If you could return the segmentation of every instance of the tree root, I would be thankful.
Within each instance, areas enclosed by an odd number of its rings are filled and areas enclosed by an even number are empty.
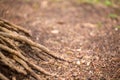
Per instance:
[[[8,78],[1,73],[0,74],[0,79],[3,80],[10,80]]]
[[[57,59],[61,59],[60,60],[71,62],[68,60],[66,60],[61,57],[56,55],[56,54],[51,52],[50,50],[43,46],[39,44],[34,42],[26,37],[18,34],[16,33],[9,33],[9,34],[2,32],[0,32],[0,36],[1,35],[5,37],[12,38],[19,41],[22,41],[28,44],[41,50],[47,54],[48,54],[53,57]]]
[[[21,73],[25,75],[28,73],[23,69],[22,70],[22,66],[20,70],[20,66],[18,67],[17,65],[16,67],[13,61],[15,61],[11,59],[6,57],[7,56],[4,56],[0,51],[0,59],[1,57],[0,61],[4,63],[4,64],[9,66],[11,69],[15,70],[19,73]]]
[[[4,25],[4,26],[17,32],[21,32],[30,36],[29,30],[28,32],[26,29],[25,29],[21,27],[8,22],[7,20],[1,19],[0,20],[0,24]],[[12,26],[12,27],[11,28],[11,26]]]
[[[0,61],[10,68],[10,69],[15,70],[15,71],[24,75],[30,74],[32,76],[38,80],[42,80],[40,79],[40,75],[36,72],[41,72],[45,74],[46,75],[53,76],[57,76],[57,74],[54,74],[47,71],[41,67],[37,65],[33,62],[28,60],[28,58],[32,58],[33,60],[33,58],[29,56],[27,57],[24,55],[28,55],[20,48],[21,46],[22,45],[29,46],[31,50],[35,50],[41,54],[37,54],[39,58],[43,59],[41,60],[47,60],[45,59],[49,60],[50,57],[61,60],[66,61],[70,62],[69,61],[69,60],[63,58],[50,51],[50,50],[43,46],[39,44],[34,42],[30,39],[30,34],[28,30],[27,32],[27,30],[23,28],[10,23],[8,21],[1,19],[0,20]],[[10,80],[1,73],[0,74],[0,79],[5,80]],[[33,55],[35,54],[33,53],[32,53]],[[34,71],[35,70],[37,71]]]

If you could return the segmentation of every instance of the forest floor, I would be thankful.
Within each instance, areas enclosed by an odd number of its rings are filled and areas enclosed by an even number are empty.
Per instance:
[[[32,36],[35,41],[45,46],[51,50],[59,55],[66,55],[67,58],[73,62],[71,63],[59,63],[59,65],[55,62],[49,65],[44,63],[43,62],[44,66],[41,66],[52,73],[56,73],[60,76],[57,78],[48,76],[49,80],[120,80],[120,8],[109,7],[101,4],[100,4],[78,3],[74,1],[70,0],[63,0],[59,1],[55,0],[0,0],[0,18],[3,18],[12,22],[18,25],[22,26],[30,31]],[[63,65],[60,67],[56,67],[56,69],[54,69],[54,65],[57,66]],[[21,80],[18,77],[17,80]],[[31,78],[31,80],[35,80],[33,79]],[[47,78],[44,79],[47,80]]]

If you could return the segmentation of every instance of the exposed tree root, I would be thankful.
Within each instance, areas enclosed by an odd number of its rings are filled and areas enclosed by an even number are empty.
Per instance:
[[[39,52],[41,54],[36,54],[37,56],[43,60],[47,60],[51,59],[49,58],[50,56],[55,59],[63,60],[64,61],[68,61],[69,63],[69,60],[63,58],[50,51],[50,50],[43,46],[37,43],[33,42],[30,38],[30,33],[26,30],[23,28],[10,23],[8,21],[1,19],[0,20],[0,60],[3,64],[7,66],[11,69],[14,70],[19,73],[25,75],[29,74],[38,80],[42,80],[40,79],[40,75],[36,72],[41,72],[45,74],[45,75],[54,76],[58,76],[55,74],[51,73],[47,71],[41,67],[37,65],[33,62],[28,60],[28,57],[25,56],[25,53],[27,56],[27,52],[26,54],[25,51],[23,51],[20,47],[24,45],[29,46],[31,50],[35,50]],[[0,79],[4,80],[8,80],[10,79],[6,77],[6,76],[1,73],[0,74]],[[33,59],[30,55],[29,57],[31,57]],[[33,54],[35,53],[30,53]],[[35,70],[37,71],[34,71]]]
[[[14,65],[16,64],[13,62],[15,60],[5,57],[7,56],[4,56],[0,51],[0,56],[1,60],[0,61],[4,63],[4,64],[9,66],[10,68],[15,70],[19,73],[21,73],[25,75],[28,73],[23,69],[22,70],[22,66],[20,70],[20,65],[19,67]]]
[[[10,80],[8,78],[1,73],[0,74],[0,79],[5,80]]]

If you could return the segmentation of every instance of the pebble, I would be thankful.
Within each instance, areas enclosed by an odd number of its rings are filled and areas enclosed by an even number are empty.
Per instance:
[[[79,60],[77,60],[76,64],[79,65],[81,64]]]
[[[76,49],[76,51],[80,52],[81,51],[81,47],[80,49]]]
[[[87,62],[87,64],[85,65],[89,66],[91,62]]]
[[[118,28],[115,28],[115,31],[118,31]]]
[[[86,61],[85,60],[81,60],[81,62],[83,65]]]
[[[39,39],[39,37],[36,37],[37,42]]]
[[[60,33],[59,32],[58,30],[52,30],[51,33],[56,34]]]

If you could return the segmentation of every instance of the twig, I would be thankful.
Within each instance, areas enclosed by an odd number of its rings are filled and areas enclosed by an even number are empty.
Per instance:
[[[26,75],[27,73],[24,69],[20,68],[20,65],[19,67],[15,66],[15,65],[12,61],[12,59],[8,58],[3,55],[4,54],[0,52],[0,61],[4,63],[12,69],[17,71],[18,72],[23,74]]]
[[[8,78],[1,73],[0,74],[0,79],[3,80],[10,80]]]
[[[2,44],[0,44],[0,49],[2,49],[9,52],[10,53],[15,55],[26,61],[28,60],[21,54],[21,53],[14,50]]]
[[[38,75],[27,65],[28,64],[16,56],[14,56],[14,59],[18,62],[29,72],[30,72],[30,74],[38,80],[41,80],[39,76],[40,75]]]
[[[12,29],[16,29],[15,28],[19,30],[17,31],[21,31],[29,35],[31,34],[25,29],[21,27],[8,22],[7,20],[1,19],[0,20],[1,21],[2,21],[6,24],[13,27],[12,28]]]

